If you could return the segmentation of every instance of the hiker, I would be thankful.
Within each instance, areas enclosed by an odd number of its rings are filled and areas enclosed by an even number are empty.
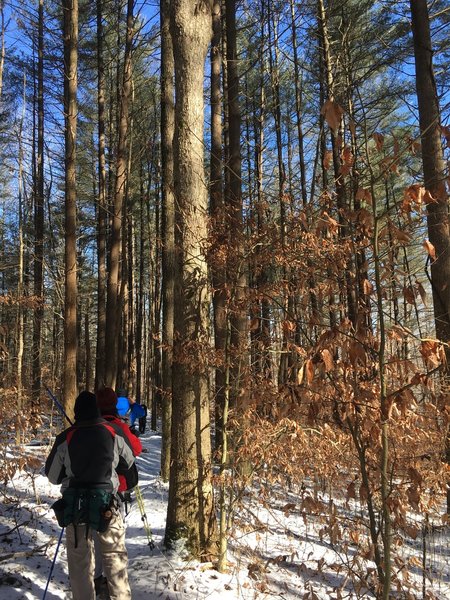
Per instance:
[[[102,417],[115,427],[122,431],[130,446],[135,457],[139,455],[142,451],[142,446],[141,441],[131,434],[129,426],[121,419],[119,419],[117,405],[118,397],[113,389],[108,387],[100,388],[96,393],[97,403]],[[130,487],[127,483],[125,474],[122,474],[119,470],[119,492],[125,491]]]
[[[117,496],[119,481],[116,469],[120,464],[129,469],[134,463],[133,453],[124,437],[100,416],[95,394],[83,390],[76,399],[74,408],[75,424],[57,436],[45,465],[45,473],[52,484],[61,484],[62,498],[53,505],[60,525],[66,527],[66,540],[69,576],[73,600],[95,600],[94,569],[94,554],[92,530],[97,529],[101,547],[103,566],[108,582],[108,590],[111,600],[131,600],[131,593],[128,580],[128,558],[125,543],[125,530]],[[98,497],[104,503],[97,508]]]
[[[127,396],[125,390],[121,389],[117,389],[117,411],[119,416],[124,418],[127,414],[130,408],[130,404]]]
[[[130,428],[133,433],[137,436],[139,432],[138,431],[135,426],[136,419],[142,418],[145,414],[145,409],[141,404],[130,398],[129,400],[130,408]]]
[[[131,433],[130,429],[126,423],[119,418],[117,407],[117,395],[113,389],[109,387],[104,387],[96,391],[97,404],[102,417],[113,427],[123,435],[136,458],[142,451],[142,445],[139,439]],[[133,489],[138,483],[138,475],[135,463],[133,463],[132,468],[123,470],[119,468],[117,471],[119,479],[118,495],[122,503],[126,503],[131,500],[129,490]],[[98,592],[105,586],[107,579],[103,574],[103,570],[101,546],[99,538],[95,531],[93,535],[94,542],[95,558],[94,581],[96,591]]]
[[[144,403],[142,406],[144,410],[144,415],[138,419],[138,427],[140,435],[145,433],[147,418],[147,407]]]

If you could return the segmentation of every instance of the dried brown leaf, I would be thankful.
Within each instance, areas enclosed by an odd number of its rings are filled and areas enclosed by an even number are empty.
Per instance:
[[[333,132],[335,136],[336,135],[340,125],[344,111],[342,107],[335,101],[328,99],[322,107],[321,112],[330,128]]]
[[[328,349],[325,349],[321,351],[321,355],[325,368],[325,372],[330,372],[334,367],[334,361],[333,357],[331,353]]]
[[[436,259],[436,253],[434,245],[428,240],[426,240],[423,242],[423,246],[430,257],[434,262]]]
[[[306,381],[308,385],[311,384],[314,378],[314,365],[312,361],[313,360],[308,359],[305,363],[305,369]]]
[[[380,133],[376,132],[373,134],[373,138],[375,142],[377,150],[380,152],[383,148],[384,142],[384,135]]]
[[[325,151],[323,159],[323,166],[326,171],[329,167],[330,167],[332,158],[332,151],[328,150],[326,151]]]

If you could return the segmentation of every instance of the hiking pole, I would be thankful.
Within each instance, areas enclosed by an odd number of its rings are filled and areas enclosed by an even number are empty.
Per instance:
[[[42,600],[45,600],[47,592],[51,579],[55,564],[57,556],[61,542],[64,530],[62,527],[61,531],[56,549],[53,560],[51,565],[50,570],[47,581]]]
[[[145,531],[148,539],[148,544],[151,551],[156,547],[152,538],[152,533],[148,522],[141,491],[137,484],[134,489],[140,512],[141,512],[141,518],[143,522]]]
[[[62,539],[64,531],[64,526],[61,530],[58,542],[53,560],[51,566],[49,574],[43,596],[42,600],[45,600],[48,588],[50,583],[56,560],[59,549]],[[73,424],[67,415],[62,405],[53,394],[47,386],[44,386],[49,396],[63,416],[67,419],[71,426]]]
[[[62,405],[47,386],[44,386],[49,396],[62,415],[62,416],[66,418],[70,425],[73,425],[73,423],[69,417],[67,415]]]

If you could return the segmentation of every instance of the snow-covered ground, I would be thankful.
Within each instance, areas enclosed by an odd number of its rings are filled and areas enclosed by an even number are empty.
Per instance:
[[[148,451],[137,458],[146,517],[150,525],[155,548],[151,550],[139,507],[134,500],[126,518],[129,561],[129,574],[133,600],[167,600],[196,599],[225,600],[266,598],[307,599],[371,598],[360,575],[349,576],[358,569],[370,578],[371,563],[359,556],[357,543],[343,551],[341,546],[331,544],[318,520],[306,520],[297,491],[287,491],[272,502],[254,500],[236,516],[231,536],[228,574],[219,574],[212,565],[185,561],[174,553],[166,553],[162,546],[165,523],[168,486],[158,479],[161,437],[151,431],[140,438]],[[59,497],[59,487],[51,485],[42,474],[42,465],[49,448],[45,446],[31,446],[26,449],[37,457],[34,466],[16,474],[11,482],[0,486],[0,600],[42,600],[48,582],[45,599],[71,599],[64,541],[60,544],[50,582],[49,575],[61,531],[49,506]],[[398,594],[398,598],[450,598],[450,538],[448,526],[434,529],[427,539],[405,540],[403,553],[405,564],[401,577],[411,579],[410,595]],[[428,569],[424,578],[422,567],[424,558]]]

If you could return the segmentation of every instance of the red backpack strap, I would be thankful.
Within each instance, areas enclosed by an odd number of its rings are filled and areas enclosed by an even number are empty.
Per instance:
[[[78,428],[79,427],[73,426],[67,432],[66,436],[66,440],[67,444],[70,444],[70,442],[75,432]],[[114,428],[108,423],[104,422],[105,423],[99,423],[103,426],[108,430],[113,437],[113,439],[116,435],[116,432]]]
[[[66,436],[66,440],[67,444],[70,444],[70,442],[77,428],[78,427],[72,426],[67,432]]]
[[[116,432],[114,428],[109,423],[105,422],[100,424],[102,425],[110,432],[113,437],[113,439],[116,435]]]

